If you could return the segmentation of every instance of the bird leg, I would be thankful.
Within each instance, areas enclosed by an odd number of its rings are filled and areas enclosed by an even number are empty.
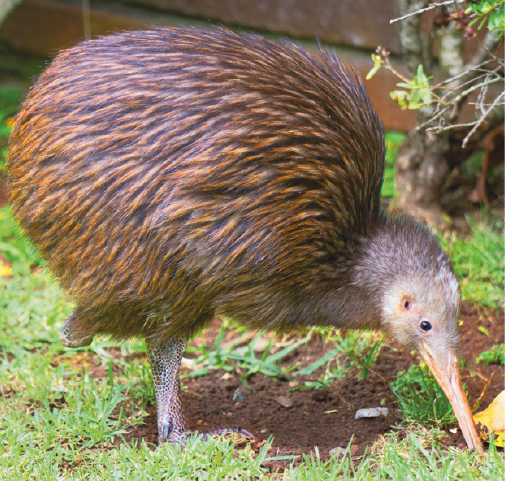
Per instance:
[[[180,389],[179,370],[183,353],[187,344],[185,340],[178,338],[173,338],[163,344],[153,344],[146,339],[147,350],[152,372],[156,395],[157,409],[158,437],[158,443],[160,444],[167,440],[173,444],[181,443],[186,436],[191,433],[186,423],[180,398]]]
[[[77,320],[77,314],[75,313],[66,319],[59,336],[60,341],[65,347],[74,348],[89,346],[93,340],[94,335],[78,338],[80,337],[76,336],[74,331],[73,326]]]
[[[173,444],[185,443],[186,437],[193,433],[187,426],[182,407],[180,395],[180,389],[179,370],[183,353],[187,344],[185,340],[178,338],[173,338],[163,344],[154,344],[146,339],[147,350],[153,376],[156,395],[157,406],[158,444],[168,441]],[[212,429],[202,433],[202,439],[207,440],[209,435],[218,435],[236,433],[249,438],[254,439],[252,434],[238,427]]]

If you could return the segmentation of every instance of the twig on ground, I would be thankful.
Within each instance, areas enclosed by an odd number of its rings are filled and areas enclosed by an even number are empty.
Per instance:
[[[472,407],[472,411],[476,409],[478,406],[481,400],[484,396],[488,387],[493,376],[495,371],[493,371],[489,377],[486,380],[485,384],[481,393],[479,397],[476,401]]]

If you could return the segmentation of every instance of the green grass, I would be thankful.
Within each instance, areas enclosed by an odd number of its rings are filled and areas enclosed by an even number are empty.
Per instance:
[[[300,467],[288,470],[284,475],[283,480],[327,480],[386,481],[401,481],[428,480],[432,481],[465,480],[465,481],[502,479],[505,474],[505,465],[502,457],[492,444],[482,459],[474,452],[455,450],[442,451],[436,439],[427,437],[425,431],[410,432],[403,440],[395,433],[388,434],[382,443],[378,443],[368,455],[363,456],[356,468],[350,460],[348,452],[336,459],[332,457],[329,461],[323,462],[317,457],[317,453],[311,456],[304,456],[304,462]]]
[[[246,384],[249,377],[257,372],[270,377],[294,380],[300,376],[314,376],[313,381],[306,381],[304,385],[293,389],[314,388],[321,388],[330,383],[332,379],[344,376],[350,369],[354,368],[360,371],[360,379],[365,379],[369,368],[373,363],[383,341],[384,336],[379,340],[373,340],[377,335],[369,331],[350,331],[345,334],[337,330],[325,328],[315,328],[308,331],[297,340],[281,346],[273,342],[275,335],[262,332],[258,332],[255,337],[244,345],[243,341],[245,334],[238,336],[232,344],[224,348],[222,342],[230,324],[225,321],[221,326],[221,330],[209,349],[203,343],[195,348],[188,347],[187,352],[193,356],[192,363],[199,368],[182,375],[182,378],[202,376],[207,374],[210,369],[220,369],[231,372],[237,368],[242,372],[241,381]],[[320,335],[331,348],[325,355],[306,366],[302,367],[298,363],[291,365],[281,365],[282,361],[297,348],[308,342],[313,335]],[[316,378],[314,373],[321,368],[325,368],[324,374]],[[266,346],[257,349],[257,345],[260,341],[264,341],[267,336]],[[273,347],[278,348],[275,353],[271,352]],[[262,351],[258,355],[255,351]],[[243,328],[237,330],[243,332]]]
[[[399,372],[396,380],[389,384],[398,401],[398,405],[401,411],[403,419],[409,424],[413,424],[425,426],[432,426],[440,428],[456,423],[456,419],[453,412],[451,404],[424,362],[422,360],[420,366],[414,365],[410,366],[409,370]]]
[[[501,344],[493,346],[492,349],[483,352],[478,355],[475,360],[476,363],[482,363],[486,365],[494,364],[501,365],[505,365],[505,344],[501,342]]]
[[[388,132],[385,137],[386,151],[384,177],[384,182],[381,191],[381,196],[390,198],[395,196],[394,180],[395,174],[395,161],[398,149],[405,138],[404,134],[397,132]]]
[[[468,220],[473,235],[458,238],[454,233],[448,238],[440,237],[442,247],[449,252],[455,271],[460,283],[463,299],[482,305],[496,308],[503,306],[505,287],[505,264],[503,226],[503,220],[498,220],[493,224]]]
[[[9,89],[11,90],[0,90],[0,175],[4,167],[7,156],[7,150],[6,141],[11,129],[10,124],[10,120],[15,113],[22,98],[22,92],[18,90]]]

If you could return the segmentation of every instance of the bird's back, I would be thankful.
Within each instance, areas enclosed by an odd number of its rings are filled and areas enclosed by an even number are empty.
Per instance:
[[[16,119],[9,152],[8,172],[14,213],[68,293],[81,306],[106,312],[110,306],[136,306],[140,317],[182,319],[217,310],[262,324],[280,322],[293,294],[321,288],[334,275],[327,265],[343,264],[358,241],[377,222],[384,156],[383,132],[361,82],[329,53],[318,61],[294,44],[279,44],[254,35],[241,36],[223,29],[207,32],[190,29],[162,28],[144,32],[127,32],[84,42],[59,54],[35,84]]]

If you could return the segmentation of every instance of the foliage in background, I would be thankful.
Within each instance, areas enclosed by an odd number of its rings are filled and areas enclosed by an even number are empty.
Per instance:
[[[384,177],[384,182],[381,191],[381,196],[384,197],[390,198],[394,197],[395,193],[394,179],[395,175],[395,161],[398,149],[402,143],[405,137],[405,135],[399,132],[388,132],[385,137],[386,151]]]
[[[21,91],[9,89],[10,90],[0,90],[0,175],[5,165],[7,154],[7,139],[11,129],[11,120],[17,109],[22,96]]]
[[[457,30],[464,30],[464,39],[470,39],[476,36],[472,26],[477,25],[479,30],[486,24],[491,36],[483,41],[475,57],[456,74],[439,82],[435,85],[429,85],[432,77],[425,74],[425,66],[419,63],[415,76],[410,80],[392,66],[389,60],[390,52],[379,46],[372,56],[374,65],[366,77],[367,80],[373,77],[382,66],[402,81],[396,85],[405,90],[396,90],[390,93],[391,98],[403,108],[418,110],[429,105],[434,107],[427,120],[417,126],[416,131],[425,128],[438,133],[453,129],[468,129],[462,144],[463,149],[474,134],[494,117],[499,116],[491,122],[495,126],[503,122],[502,110],[505,103],[505,95],[503,91],[494,98],[488,99],[488,89],[493,83],[502,88],[505,62],[493,53],[503,37],[505,26],[505,9],[503,0],[485,0],[467,1],[468,8],[458,10],[462,0],[452,2],[434,3],[389,22],[402,21],[438,7],[439,11],[437,19],[439,26],[454,23]],[[458,123],[459,114],[462,106],[473,92],[478,94],[474,103],[476,119],[466,124]],[[430,34],[427,44],[437,36]],[[429,46],[427,53],[433,53],[433,47]],[[452,7],[454,11],[450,13],[445,10]]]
[[[505,365],[505,344],[501,342],[501,344],[493,346],[492,349],[483,352],[478,355],[475,360],[476,363],[482,363],[486,365],[494,364],[498,364]]]
[[[482,222],[475,222],[468,218],[472,232],[471,236],[458,237],[454,233],[448,238],[440,237],[442,247],[449,252],[455,271],[460,283],[463,299],[483,305],[496,308],[503,306],[505,286],[505,255],[503,247],[503,220],[498,220],[492,225]]]
[[[397,399],[404,420],[408,423],[441,428],[456,422],[451,405],[441,388],[425,364],[422,360],[419,365],[411,365],[408,371],[400,371],[396,380],[389,384]]]
[[[478,24],[479,31],[487,21],[487,28],[491,31],[498,30],[498,37],[503,37],[505,29],[505,2],[502,0],[481,0],[479,1],[473,1],[468,3],[468,7],[464,13],[468,15],[474,13],[475,17],[469,24],[470,27],[476,24]]]

